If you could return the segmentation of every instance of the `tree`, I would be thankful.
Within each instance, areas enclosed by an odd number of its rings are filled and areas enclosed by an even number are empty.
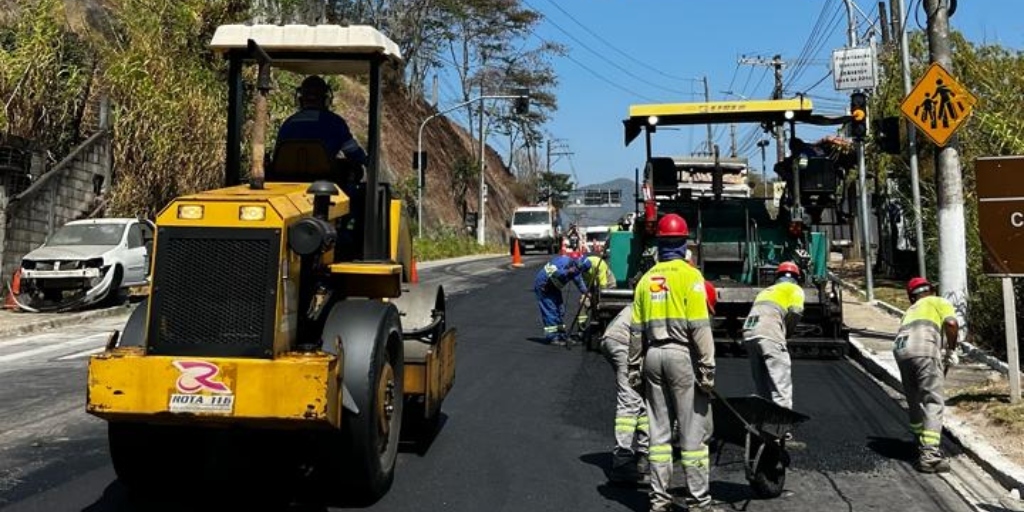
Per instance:
[[[551,204],[557,207],[561,208],[568,197],[568,195],[575,187],[574,183],[570,181],[570,177],[568,174],[549,172],[543,172],[539,174],[538,191],[540,200],[546,200]]]
[[[480,171],[479,164],[475,161],[466,156],[462,156],[453,164],[451,172],[453,189],[453,195],[456,202],[455,206],[460,209],[461,218],[465,219],[468,208],[468,203],[466,196],[469,191],[471,184],[478,179]]]

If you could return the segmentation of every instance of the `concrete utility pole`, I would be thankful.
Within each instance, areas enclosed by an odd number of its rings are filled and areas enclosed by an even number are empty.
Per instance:
[[[738,155],[737,153],[736,134],[736,124],[730,124],[730,156],[735,159]]]
[[[782,73],[783,63],[780,55],[775,55],[772,61],[772,65],[774,69],[775,86],[773,92],[773,99],[781,99],[783,96],[783,88]],[[785,159],[784,136],[784,126],[779,125],[775,129],[775,134],[777,149],[777,162],[781,162]]]
[[[775,81],[772,95],[772,99],[781,99],[783,96],[783,89],[782,70],[785,64],[782,59],[781,55],[775,55],[770,62],[761,57],[755,58],[749,58],[743,57],[738,60],[738,64],[771,66],[774,70],[774,77]],[[777,154],[777,162],[781,162],[785,157],[785,146],[784,135],[785,131],[784,126],[779,126],[775,127],[775,134]]]
[[[713,137],[712,124],[709,122],[707,125],[707,139],[708,155],[712,154],[713,143]],[[710,102],[710,97],[708,80],[706,75],[702,77],[704,89],[705,102],[708,103]]]
[[[961,341],[966,334],[967,298],[967,267],[963,188],[959,155],[955,138],[948,146],[935,149],[938,215],[939,249],[939,280],[941,294],[953,303],[957,310],[961,326]],[[923,0],[927,21],[930,61],[940,63],[948,72],[953,70],[949,37],[948,2],[940,0]]]
[[[480,174],[478,206],[478,221],[477,240],[479,245],[486,245],[486,227],[485,223],[486,215],[486,158],[486,140],[484,124],[485,124],[485,107],[484,100],[480,100],[480,107],[479,131],[480,137],[480,161],[479,170]],[[485,97],[483,86],[481,83],[480,90],[480,98]]]
[[[925,259],[924,240],[918,163],[916,125],[908,120],[904,119],[907,132],[909,160],[914,214],[917,259],[918,263],[918,275],[927,278],[927,271]],[[896,0],[897,11],[893,13],[893,20],[894,29],[899,30],[903,83],[905,96],[910,93],[913,86],[910,71],[909,45],[907,32],[900,29],[907,23],[902,18],[904,11],[904,0]]]
[[[870,214],[866,184],[866,170],[863,140],[856,140],[856,147],[858,167],[859,197],[859,214],[863,243],[866,294],[869,302],[874,301],[873,284],[873,261],[871,247],[871,239],[869,218]],[[848,17],[848,48],[857,48],[857,35],[856,31],[857,23],[853,0],[845,0]]]

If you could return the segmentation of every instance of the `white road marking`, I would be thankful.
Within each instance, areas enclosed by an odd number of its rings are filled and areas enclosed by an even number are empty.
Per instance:
[[[99,347],[93,348],[70,354],[56,358],[57,361],[63,361],[82,358],[101,352],[105,350],[105,346],[101,346]]]
[[[72,341],[57,344],[47,345],[28,350],[0,356],[0,363],[5,363],[60,350],[105,340],[109,335],[109,333],[97,333]]]

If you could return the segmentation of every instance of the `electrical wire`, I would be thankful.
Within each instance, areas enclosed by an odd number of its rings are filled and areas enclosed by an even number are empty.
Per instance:
[[[633,73],[629,70],[608,58],[603,54],[595,50],[548,17],[544,17],[545,21],[576,43],[581,47],[594,55],[599,59],[610,65],[627,76],[636,80],[648,86],[668,92],[678,94],[678,89],[673,89],[650,81],[640,76]],[[538,10],[526,1],[522,2],[533,10]]]
[[[564,55],[566,59],[580,67],[592,75],[596,78],[617,89],[628,94],[653,103],[658,101],[645,95],[639,93],[609,79],[576,59],[570,55]],[[531,31],[532,35],[546,44],[551,44],[551,42]]]
[[[553,0],[546,0],[552,5],[585,31],[592,36],[617,53],[641,66],[662,76],[670,79],[684,81],[692,80],[692,78],[681,77],[665,73],[656,67],[647,64],[618,48],[600,35],[579,21],[575,17],[560,6]],[[530,4],[523,2],[528,6]],[[531,6],[532,9],[537,10]]]

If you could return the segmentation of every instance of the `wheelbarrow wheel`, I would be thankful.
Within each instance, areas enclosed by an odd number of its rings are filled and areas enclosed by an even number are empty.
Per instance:
[[[786,474],[786,469],[785,465],[778,454],[773,450],[765,450],[765,452],[759,460],[753,473],[748,480],[755,494],[758,498],[765,499],[775,498],[781,495],[784,489]]]

